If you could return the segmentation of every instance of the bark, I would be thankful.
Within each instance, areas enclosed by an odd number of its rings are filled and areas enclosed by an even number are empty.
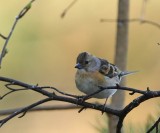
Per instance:
[[[119,0],[118,7],[117,31],[116,40],[115,54],[115,58],[114,61],[117,66],[122,70],[126,70],[127,60],[128,42],[128,22],[122,20],[128,20],[129,12],[129,0]],[[124,104],[125,96],[124,91],[120,90],[112,97],[111,106],[114,108],[118,109],[122,109]],[[109,133],[116,133],[116,128],[118,120],[118,118],[117,116],[109,115]],[[125,80],[123,79],[121,83],[122,86],[126,85],[125,84]]]

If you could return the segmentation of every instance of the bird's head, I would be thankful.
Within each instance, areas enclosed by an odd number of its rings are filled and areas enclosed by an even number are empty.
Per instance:
[[[78,55],[75,68],[79,69],[83,69],[87,71],[91,71],[98,70],[100,66],[100,60],[94,56],[87,52],[83,52]]]

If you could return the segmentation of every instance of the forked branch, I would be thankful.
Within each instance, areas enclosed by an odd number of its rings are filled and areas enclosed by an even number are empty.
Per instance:
[[[20,19],[28,12],[31,7],[32,3],[36,0],[31,0],[19,13],[16,17],[12,27],[10,31],[8,36],[7,37],[1,34],[0,33],[0,38],[1,36],[4,40],[5,38],[5,42],[2,49],[0,56],[0,68],[1,66],[3,57],[5,56],[7,50],[6,49],[7,46],[10,39],[17,24]]]
[[[119,118],[118,124],[117,127],[117,133],[121,133],[121,129],[123,125],[123,122],[125,118],[133,109],[137,107],[143,102],[152,98],[160,97],[160,91],[152,91],[148,88],[144,91],[132,88],[126,87],[122,87],[118,85],[116,86],[106,87],[108,88],[100,87],[101,88],[97,91],[92,93],[92,94],[84,96],[78,96],[66,93],[66,92],[61,91],[58,89],[54,87],[47,86],[43,86],[41,87],[37,85],[31,85],[23,82],[8,78],[4,77],[0,77],[0,81],[8,83],[4,86],[11,91],[10,93],[6,95],[6,96],[14,92],[21,90],[21,91],[26,90],[32,90],[45,96],[46,98],[30,105],[29,106],[18,109],[13,113],[13,112],[5,118],[1,120],[0,119],[1,126],[9,120],[18,115],[18,114],[22,114],[20,117],[20,118],[24,116],[27,112],[31,110],[31,109],[49,101],[59,101],[66,102],[81,106],[81,108],[79,111],[80,113],[83,109],[88,108],[94,109],[96,110],[118,116]],[[116,89],[114,88],[121,90],[128,91],[132,92],[129,94],[132,95],[138,93],[142,95],[136,98],[123,109],[121,110],[116,110],[109,107],[104,107],[103,105],[92,103],[86,102],[87,99],[92,98],[95,94],[100,93],[100,92],[105,90],[106,89]],[[159,120],[157,120],[157,122],[153,125],[149,131],[156,127],[156,129],[159,122]],[[20,88],[22,89],[15,89],[16,87]]]

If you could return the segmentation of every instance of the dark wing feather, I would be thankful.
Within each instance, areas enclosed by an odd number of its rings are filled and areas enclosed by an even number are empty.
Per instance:
[[[105,65],[108,66],[109,62],[108,61],[104,59],[98,58],[101,62],[101,66]]]
[[[105,76],[109,77],[110,78],[114,78],[112,77],[118,76],[120,78],[122,78],[118,75],[120,75],[121,71],[120,69],[113,64],[110,64],[107,60],[103,59],[101,59],[99,58],[101,62],[101,66],[100,67],[99,72]]]

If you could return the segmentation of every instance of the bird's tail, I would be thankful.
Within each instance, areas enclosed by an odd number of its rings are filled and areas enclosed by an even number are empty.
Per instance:
[[[122,71],[119,76],[122,77],[132,74],[139,72],[140,71]]]

